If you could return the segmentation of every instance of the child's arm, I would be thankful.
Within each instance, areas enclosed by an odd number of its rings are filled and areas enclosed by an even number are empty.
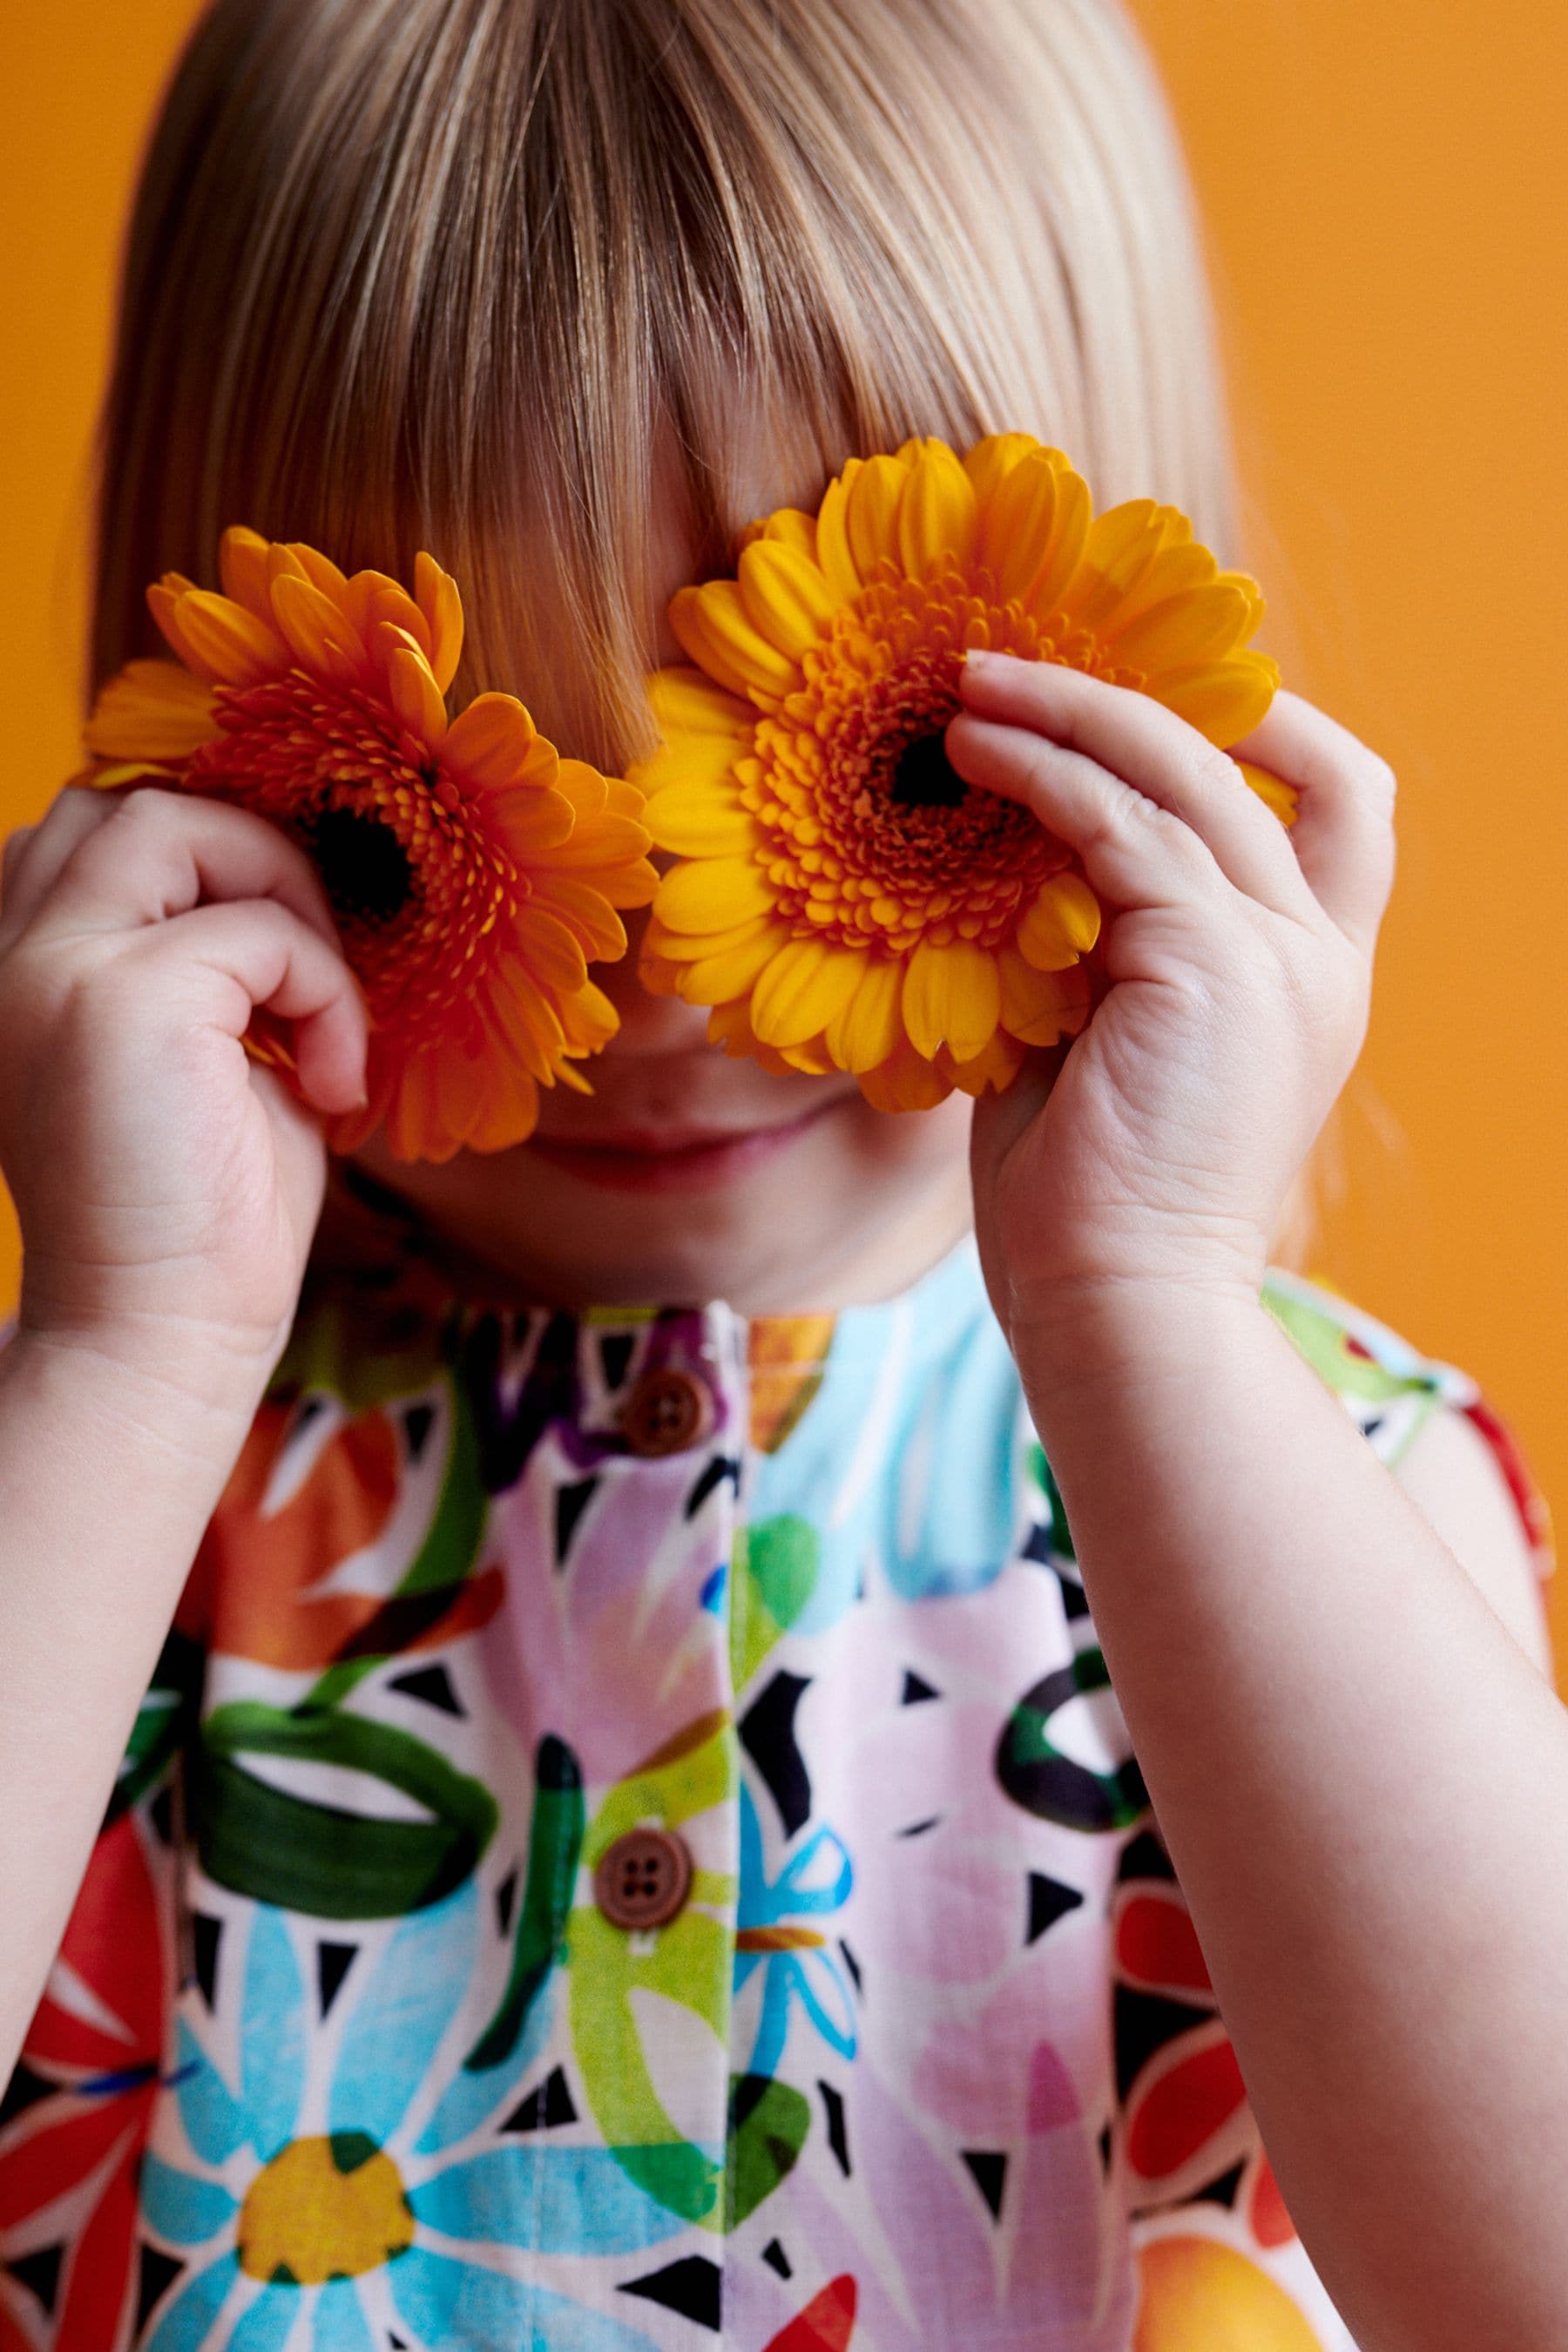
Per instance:
[[[1568,1716],[1451,1550],[1383,1466],[1258,1301],[1265,1248],[1285,1192],[1361,1044],[1372,946],[1392,873],[1387,772],[1331,722],[1286,696],[1247,751],[1303,792],[1293,842],[1201,738],[1153,704],[1063,670],[989,660],[970,675],[949,750],[966,777],[1024,801],[1076,848],[1109,906],[1110,993],[1059,1071],[984,1108],[974,1137],[977,1209],[989,1282],[1059,1486],[1114,1685],[1190,1906],[1284,2197],[1329,2289],[1366,2352],[1477,2352],[1480,2346],[1568,2347]],[[1522,1556],[1465,1464],[1413,1458],[1412,1476],[1508,1611],[1523,1617]]]
[[[130,1727],[194,1553],[285,1338],[321,1197],[325,1157],[317,1121],[239,1044],[258,1004],[289,1024],[303,1096],[321,1111],[347,1109],[362,1095],[365,1030],[363,1007],[310,863],[279,832],[240,811],[172,793],[65,793],[40,826],[8,844],[0,908],[0,1157],[22,1223],[24,1279],[16,1334],[0,1360],[0,2076],[12,2063],[66,1922]]]

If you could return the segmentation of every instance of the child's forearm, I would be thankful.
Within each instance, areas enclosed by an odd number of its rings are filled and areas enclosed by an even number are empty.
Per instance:
[[[131,1360],[21,1335],[0,1356],[0,2080],[14,2062],[66,1924],[129,1732],[205,1526],[244,1437],[250,1410],[216,1366],[209,1381],[189,1366],[176,1387]]]
[[[1013,1335],[1038,1428],[1058,1481],[1107,1661],[1286,2200],[1317,2266],[1366,2352],[1471,2352],[1486,2345],[1568,2347],[1568,2044],[1563,1989],[1568,1957],[1568,1716],[1473,1584],[1262,1309],[1237,1300],[1103,1295],[1046,1331]]]

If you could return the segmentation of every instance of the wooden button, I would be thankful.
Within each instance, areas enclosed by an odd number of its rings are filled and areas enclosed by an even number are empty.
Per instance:
[[[700,1381],[690,1373],[672,1366],[646,1372],[635,1384],[621,1413],[621,1424],[630,1451],[642,1457],[658,1458],[689,1449],[706,1434],[710,1419],[708,1394]]]
[[[595,1871],[595,1895],[602,1914],[614,1925],[628,1931],[663,1927],[679,1914],[690,1888],[692,1867],[689,1850],[676,1832],[644,1826],[626,1832],[615,1841],[601,1858]]]

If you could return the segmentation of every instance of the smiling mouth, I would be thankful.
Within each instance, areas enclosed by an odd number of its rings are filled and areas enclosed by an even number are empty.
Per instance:
[[[785,1151],[842,1098],[835,1096],[786,1121],[741,1129],[701,1129],[676,1124],[620,1129],[605,1136],[579,1140],[535,1134],[526,1148],[531,1153],[571,1176],[617,1190],[657,1191],[707,1188],[734,1180]]]

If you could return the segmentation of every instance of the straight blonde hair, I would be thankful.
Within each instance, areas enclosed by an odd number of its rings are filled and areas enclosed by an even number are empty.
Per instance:
[[[166,567],[214,580],[217,535],[232,521],[403,573],[422,545],[458,576],[470,618],[467,680],[519,692],[564,746],[616,768],[646,740],[641,678],[653,647],[658,518],[674,486],[695,561],[721,563],[736,530],[742,418],[797,477],[931,431],[963,445],[988,430],[1027,428],[1070,452],[1103,502],[1149,493],[1184,507],[1208,544],[1234,560],[1232,467],[1206,290],[1184,170],[1152,70],[1118,0],[216,0],[195,29],[156,125],[129,237],[116,360],[104,418],[93,672],[98,680],[153,642],[142,592]]]

